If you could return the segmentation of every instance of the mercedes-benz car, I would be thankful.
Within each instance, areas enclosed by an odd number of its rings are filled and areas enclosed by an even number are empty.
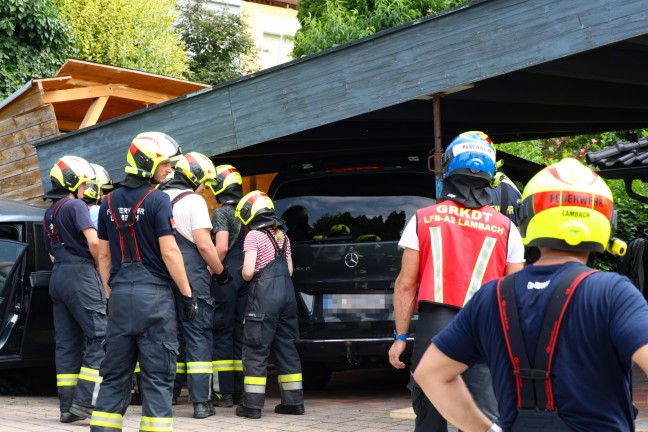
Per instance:
[[[393,293],[395,280],[400,270],[402,252],[398,248],[398,242],[406,224],[419,208],[434,204],[435,176],[417,158],[399,166],[379,164],[318,168],[308,164],[277,174],[268,192],[274,201],[276,214],[286,221],[287,234],[291,241],[294,270],[292,280],[298,295],[300,334],[298,345],[304,376],[304,385],[308,388],[322,387],[329,381],[332,372],[355,368],[387,367],[388,363],[387,353],[393,341],[394,322]],[[410,337],[405,357],[410,356],[413,337]],[[409,329],[414,334],[415,319]]]

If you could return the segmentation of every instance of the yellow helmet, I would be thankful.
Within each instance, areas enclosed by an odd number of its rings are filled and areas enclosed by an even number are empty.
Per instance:
[[[284,221],[276,216],[273,202],[269,196],[263,192],[256,190],[245,195],[238,203],[235,212],[235,216],[251,229],[258,229],[274,225],[282,226]]]
[[[575,159],[568,158],[543,169],[532,178],[525,187],[518,208],[518,216],[520,232],[525,245],[565,250],[599,252],[605,251],[608,247],[612,231],[616,226],[616,214],[613,208],[613,197],[609,188],[599,175]]]
[[[191,152],[184,155],[180,156],[175,164],[175,171],[174,175],[181,174],[185,176],[196,188],[202,183],[205,182],[207,186],[211,188],[211,184],[216,180],[216,170],[212,161],[206,156],[200,153],[195,152]]]
[[[84,196],[89,198],[92,200],[101,200],[101,195],[100,193],[101,189],[113,189],[113,182],[109,174],[105,168],[97,164],[91,163],[90,164],[95,174],[95,178],[87,183],[88,187],[84,193]]]
[[[136,136],[131,143],[129,150],[126,157],[128,165],[125,168],[125,172],[146,178],[152,178],[159,163],[168,160],[176,159],[181,153],[181,149],[177,142],[170,136],[159,132],[144,132]]]
[[[242,196],[242,177],[236,168],[230,165],[218,165],[216,169],[217,176],[215,181],[210,188],[216,197],[217,201],[222,204],[232,204],[239,201]]]
[[[50,180],[53,187],[61,187],[74,193],[78,188],[80,184],[88,181],[94,179],[95,174],[91,166],[85,159],[74,156],[63,156],[55,163],[50,171]]]

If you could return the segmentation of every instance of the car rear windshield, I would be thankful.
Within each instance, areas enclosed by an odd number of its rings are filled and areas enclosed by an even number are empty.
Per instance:
[[[276,214],[286,221],[288,235],[292,242],[315,242],[348,241],[359,242],[398,241],[405,226],[417,209],[434,204],[434,178],[431,174],[419,173],[381,172],[355,173],[308,178],[287,182],[275,190],[274,201]]]

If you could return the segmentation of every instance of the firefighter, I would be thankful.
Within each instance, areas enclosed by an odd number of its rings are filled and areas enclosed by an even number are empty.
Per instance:
[[[235,167],[228,165],[216,166],[217,177],[212,190],[216,200],[221,206],[216,209],[212,218],[212,232],[219,258],[227,267],[238,270],[232,273],[233,282],[224,287],[212,286],[212,295],[216,301],[215,316],[214,314],[212,363],[213,369],[213,402],[215,406],[228,407],[239,404],[243,389],[242,347],[243,343],[243,322],[245,310],[247,305],[248,283],[243,280],[240,273],[243,263],[243,245],[245,234],[241,221],[235,217],[235,209],[242,196],[242,177]]]
[[[198,309],[185,270],[181,252],[175,240],[175,227],[170,200],[166,194],[154,188],[154,184],[162,183],[171,171],[171,159],[180,153],[179,145],[169,136],[158,132],[144,132],[134,138],[127,153],[126,177],[121,183],[122,187],[110,193],[101,204],[98,224],[100,272],[110,300],[105,360],[101,368],[103,380],[90,424],[92,432],[122,430],[123,415],[127,407],[136,362],[139,360],[141,372],[142,413],[140,430],[153,431],[169,431],[173,426],[172,393],[178,349],[175,302],[171,286],[174,281],[182,295],[184,319],[189,322],[195,318]]]
[[[178,159],[173,177],[162,188],[170,196],[177,231],[176,240],[182,252],[188,277],[193,289],[194,295],[198,302],[198,315],[194,321],[182,324],[182,333],[187,350],[185,360],[189,391],[189,401],[193,403],[194,408],[193,417],[201,419],[216,414],[211,399],[212,357],[212,332],[215,301],[210,292],[211,278],[209,269],[215,271],[214,279],[218,285],[227,284],[231,280],[228,270],[221,262],[211,238],[212,226],[207,205],[201,194],[207,185],[211,187],[216,178],[216,170],[210,159],[200,153],[190,152]]]
[[[298,337],[298,313],[294,288],[291,281],[292,265],[290,242],[283,230],[284,221],[276,216],[272,200],[264,193],[257,190],[249,193],[242,198],[236,209],[236,216],[250,229],[244,241],[244,262],[242,270],[243,279],[250,282],[247,312],[245,312],[243,357],[244,391],[241,403],[236,410],[236,416],[257,419],[261,417],[265,396],[268,357],[271,350],[278,375],[281,403],[275,407],[275,413],[299,415],[304,414],[304,405],[301,366],[295,343]]]
[[[87,187],[83,195],[83,201],[87,203],[91,219],[96,229],[97,228],[99,209],[99,205],[106,194],[113,189],[113,182],[108,172],[101,166],[90,162],[90,165],[93,169],[95,176],[93,180],[87,182]]]
[[[101,378],[99,369],[104,357],[103,345],[106,335],[106,295],[95,266],[98,261],[98,240],[96,230],[91,220],[86,206],[81,199],[87,187],[86,182],[94,177],[94,172],[88,162],[81,158],[72,156],[64,156],[55,163],[50,172],[52,188],[44,197],[53,201],[51,206],[44,215],[45,246],[54,262],[49,287],[49,293],[52,300],[56,347],[55,354],[58,393],[60,405],[60,422],[67,423],[87,418],[93,407]]]

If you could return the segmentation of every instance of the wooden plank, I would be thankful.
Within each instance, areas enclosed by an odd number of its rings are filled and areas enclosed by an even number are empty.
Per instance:
[[[13,116],[33,109],[43,105],[43,93],[40,87],[37,83],[33,83],[30,89],[22,94],[16,99],[0,110],[0,121],[7,119]]]
[[[55,120],[55,115],[53,107],[50,104],[41,106],[34,110],[16,115],[10,118],[0,121],[0,148],[3,148],[8,142],[12,140],[11,136],[17,132]]]
[[[34,170],[30,172],[21,173],[10,178],[0,179],[0,191],[9,191],[18,189],[22,189],[33,185],[41,183],[41,175],[40,170]]]
[[[0,163],[0,180],[11,178],[17,175],[16,173],[23,173],[36,172],[40,175],[40,169],[35,151],[24,158],[10,161],[4,161]]]
[[[40,181],[38,182],[20,189],[18,189],[7,191],[3,191],[1,195],[2,198],[20,200],[29,201],[34,203],[43,204],[42,197],[44,193],[44,189],[42,184]]]
[[[58,127],[55,121],[49,121],[16,132],[10,135],[4,137],[0,143],[0,148],[3,154],[0,158],[4,157],[4,153],[10,153],[28,144],[34,143],[40,140],[55,137],[58,133]]]
[[[50,91],[44,94],[43,99],[45,103],[53,103],[89,99],[94,99],[99,97],[112,96],[154,104],[164,102],[174,97],[164,93],[148,91],[142,91],[121,85],[111,85],[97,86]]]
[[[104,96],[98,98],[92,103],[87,112],[82,122],[81,123],[80,128],[90,126],[96,124],[109,98],[108,96]]]

